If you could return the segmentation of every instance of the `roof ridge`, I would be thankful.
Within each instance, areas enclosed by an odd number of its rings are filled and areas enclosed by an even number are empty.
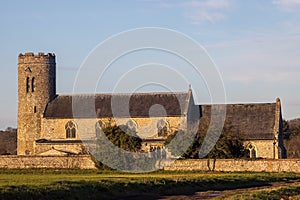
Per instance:
[[[170,94],[173,95],[178,95],[187,94],[187,92],[144,92],[140,93],[103,93],[87,94],[59,94],[57,95],[62,97],[79,96],[115,96],[128,95],[132,95],[136,96],[141,95],[166,95]]]
[[[213,104],[201,104],[201,103],[198,105],[205,106],[210,106],[217,105],[215,106],[221,105],[225,105],[230,106],[235,105],[233,106],[240,105],[273,105],[277,103],[275,102],[268,102],[270,103],[266,102],[257,102],[253,103],[227,103],[217,104],[219,103]]]

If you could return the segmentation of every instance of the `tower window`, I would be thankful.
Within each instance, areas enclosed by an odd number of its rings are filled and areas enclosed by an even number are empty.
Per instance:
[[[76,126],[74,122],[70,121],[68,122],[67,122],[65,126],[66,134],[66,138],[76,138]]]
[[[31,83],[31,91],[34,92],[35,88],[35,77],[33,77]]]
[[[35,105],[34,107],[34,113],[38,112],[37,111],[37,109]]]
[[[30,80],[28,76],[26,79],[26,91],[28,94],[30,87],[30,83],[29,82]]]

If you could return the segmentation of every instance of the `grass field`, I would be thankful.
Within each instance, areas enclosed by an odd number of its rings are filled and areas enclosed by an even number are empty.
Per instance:
[[[187,198],[193,199],[195,193],[211,191],[230,191],[243,188],[243,193],[235,193],[225,192],[217,199],[274,199],[287,198],[291,196],[296,198],[300,193],[300,185],[296,185],[300,179],[300,175],[289,173],[218,173],[196,172],[168,172],[162,171],[140,174],[121,173],[112,171],[66,170],[44,170],[0,170],[0,199],[121,199],[158,199],[166,196],[183,195]],[[273,184],[283,184],[285,187],[269,188],[262,190],[250,190],[244,188],[251,188],[265,186],[270,186]],[[272,198],[267,197],[272,195]]]

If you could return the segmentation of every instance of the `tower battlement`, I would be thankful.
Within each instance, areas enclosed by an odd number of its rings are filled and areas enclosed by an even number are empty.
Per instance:
[[[53,53],[48,53],[46,54],[42,52],[40,52],[37,54],[35,54],[31,52],[28,52],[24,54],[20,53],[18,57],[18,62],[21,63],[37,63],[41,62],[45,63],[55,63],[55,54]]]

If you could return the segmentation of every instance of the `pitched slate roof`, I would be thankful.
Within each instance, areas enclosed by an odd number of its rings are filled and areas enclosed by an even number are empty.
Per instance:
[[[149,117],[149,112],[152,117],[171,116],[182,116],[187,105],[187,93],[177,93],[145,93],[123,94],[107,94],[85,95],[59,95],[52,101],[48,104],[45,110],[44,115],[45,118],[89,118],[120,117]]]
[[[259,104],[226,104],[226,118],[225,122],[224,127],[230,129],[235,133],[239,135],[246,140],[256,140],[254,139],[272,140],[274,137],[274,132],[273,134],[275,122],[276,103],[261,103]],[[202,117],[200,121],[200,126],[210,120],[211,114],[211,105],[202,105],[201,108],[202,113]]]

